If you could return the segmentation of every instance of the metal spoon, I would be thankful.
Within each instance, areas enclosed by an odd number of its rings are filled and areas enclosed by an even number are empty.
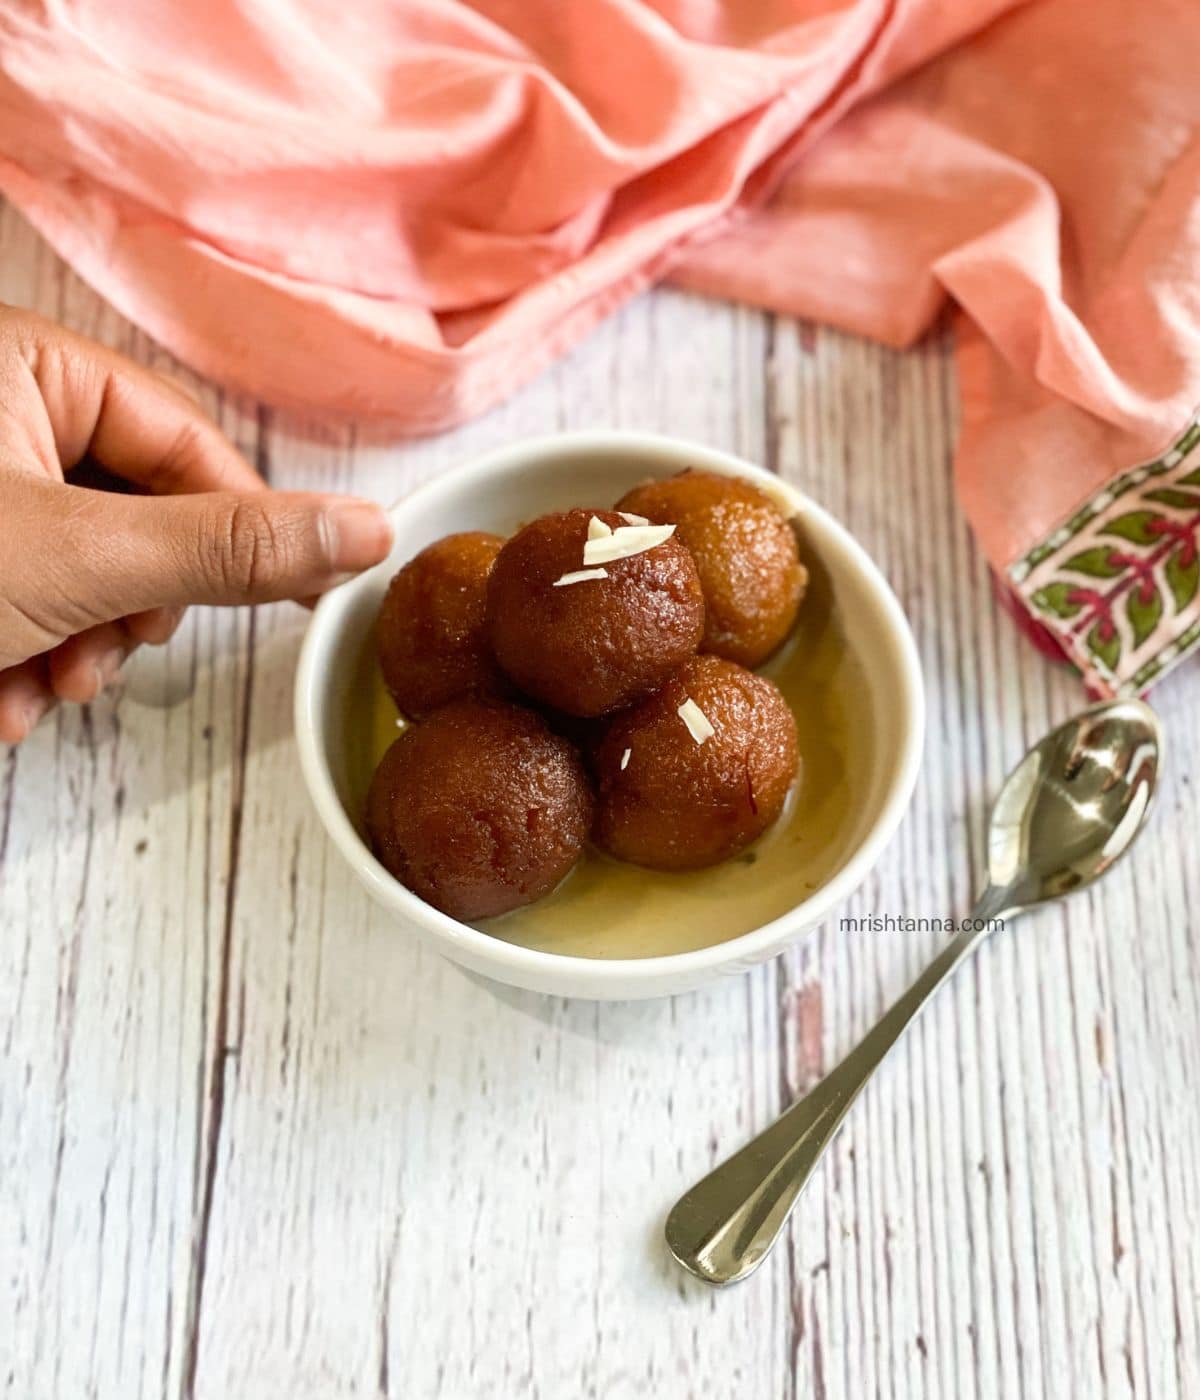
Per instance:
[[[1058,728],[1036,745],[1006,780],[993,809],[988,836],[988,882],[971,915],[910,988],[833,1071],[767,1129],[678,1200],[665,1223],[669,1251],[684,1268],[709,1283],[724,1285],[745,1278],[760,1264],[781,1231],[799,1195],[855,1098],[931,995],[999,920],[1082,888],[1104,873],[1130,845],[1142,827],[1155,787],[1163,742],[1158,720],[1146,703],[1131,698],[1096,705]]]

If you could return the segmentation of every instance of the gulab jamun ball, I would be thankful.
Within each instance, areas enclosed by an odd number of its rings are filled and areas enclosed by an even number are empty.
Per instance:
[[[455,698],[505,695],[508,688],[486,641],[485,620],[487,580],[503,541],[499,536],[483,532],[466,532],[448,536],[429,545],[401,568],[390,583],[381,608],[378,624],[378,656],[385,683],[402,715],[418,720]]]
[[[539,517],[519,531],[501,549],[488,582],[487,621],[489,642],[500,666],[522,691],[543,703],[574,716],[589,718],[613,712],[653,691],[698,648],[704,625],[704,606],[700,580],[691,555],[674,535],[622,557],[608,557],[645,540],[644,527],[622,536],[630,525],[618,512],[577,509]],[[610,531],[608,544],[597,532]]]
[[[378,858],[400,882],[431,905],[458,919],[473,920],[502,914],[549,894],[571,869],[583,850],[593,813],[593,795],[579,755],[532,710],[500,702],[461,700],[445,705],[425,721],[406,730],[388,749],[372,780],[367,799],[367,827]]]
[[[772,682],[720,657],[700,655],[691,660],[654,695],[613,718],[592,757],[599,798],[593,836],[597,845],[618,859],[661,870],[695,869],[716,864],[743,849],[763,833],[779,816],[798,768],[796,724],[786,701]]]
[[[705,633],[700,649],[754,669],[784,642],[793,625],[807,585],[807,573],[799,558],[794,530],[774,502],[760,489],[745,479],[689,469],[673,477],[645,483],[628,492],[618,503],[618,510],[639,514],[653,522],[676,524],[679,541],[692,553],[700,577],[706,609]]]

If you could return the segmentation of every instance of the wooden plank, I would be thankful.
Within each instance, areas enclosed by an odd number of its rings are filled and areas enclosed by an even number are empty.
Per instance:
[[[211,1070],[220,1026],[230,873],[237,848],[250,620],[247,614],[202,612],[189,616],[172,646],[140,663],[124,694],[85,708],[60,710],[24,748],[6,755],[0,889],[0,1019],[5,1045],[0,1082],[0,1218],[6,1225],[0,1291],[0,1373],[12,1379],[13,1395],[178,1395],[186,1370],[213,1085]],[[148,360],[147,344],[75,279],[10,211],[0,226],[0,299],[31,306]],[[233,428],[216,392],[206,390],[207,406]]]
[[[288,746],[252,742],[246,785],[256,839],[244,853],[235,927],[245,1032],[228,1098],[201,1331],[200,1394],[223,1395],[250,1373],[293,1387],[303,1378],[330,1394],[366,1394],[388,1382],[414,1395],[701,1393],[722,1373],[728,1385],[785,1385],[786,1298],[777,1288],[769,1305],[759,1290],[718,1300],[670,1266],[659,1238],[666,1207],[695,1170],[712,1160],[717,1144],[745,1133],[758,1095],[774,1106],[773,972],[768,970],[691,999],[630,1007],[559,1003],[477,983],[386,927],[329,852],[306,805]],[[562,367],[488,419],[441,440],[355,459],[346,484],[385,496],[466,454],[522,434],[604,421],[667,429],[754,450],[761,448],[761,413],[740,424],[729,405],[747,402],[737,377],[761,372],[761,317],[675,297],[632,306]],[[345,471],[338,447],[302,445],[302,425],[277,423],[274,477],[292,484]],[[271,730],[285,706],[291,665],[256,687],[250,731]],[[295,624],[281,620],[264,631],[259,647],[294,655]],[[296,869],[294,913],[279,919],[281,872]]]
[[[1168,766],[1157,833],[1102,888],[994,938],[918,1025],[851,1120],[824,1175],[803,1200],[793,1232],[799,1387],[834,1394],[1188,1394],[1197,1376],[1195,1233],[1178,1232],[1200,1203],[1196,938],[1187,928],[1195,900],[1195,858],[1182,836],[1196,821],[1194,791],[1177,752]],[[774,360],[780,461],[785,472],[837,511],[882,563],[915,625],[930,688],[929,752],[915,803],[894,850],[849,908],[930,914],[967,909],[970,865],[978,876],[985,803],[1023,747],[1080,704],[1074,681],[1037,658],[999,613],[949,492],[953,377],[937,341],[903,357],[785,324],[776,330]],[[809,1082],[817,1032],[825,1029],[825,1064],[839,1057],[932,953],[937,935],[846,936],[827,928],[814,952],[802,947],[784,958],[795,1088]],[[1200,689],[1194,670],[1163,686],[1156,697],[1169,728],[1176,728]],[[831,1334],[844,1344],[843,1373],[832,1377],[824,1349]]]

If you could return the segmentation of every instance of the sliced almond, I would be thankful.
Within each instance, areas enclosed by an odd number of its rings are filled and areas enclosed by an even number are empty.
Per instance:
[[[564,574],[554,581],[552,586],[558,587],[576,584],[586,581],[603,579],[608,577],[607,569],[602,568],[591,568]]]
[[[704,713],[690,696],[678,708],[677,713],[684,723],[694,741],[699,745],[703,745],[716,731]]]
[[[623,752],[619,767],[621,771],[625,770],[629,762],[632,752],[631,748],[626,748]]]
[[[612,528],[597,516],[592,516],[589,521],[587,535],[589,541],[610,537],[612,533]]]
[[[611,562],[641,553],[665,543],[675,532],[675,525],[619,526],[610,536],[587,541],[584,547],[584,564],[590,566]]]
[[[650,524],[649,518],[643,516],[622,511],[617,512],[628,525],[635,526],[645,526]]]

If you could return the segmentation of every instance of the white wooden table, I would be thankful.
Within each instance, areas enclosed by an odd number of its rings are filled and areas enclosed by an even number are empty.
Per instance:
[[[681,1275],[660,1244],[664,1213],[679,1191],[833,1064],[933,953],[937,933],[846,933],[832,920],[781,959],[696,996],[623,1006],[554,1001],[476,982],[385,924],[325,840],[304,794],[291,741],[290,683],[305,614],[283,606],[250,612],[194,612],[168,650],[138,656],[120,697],[58,714],[24,749],[0,754],[0,1387],[19,1400],[77,1397],[332,1400],[366,1397],[745,1397],[1196,1396],[1200,1390],[1200,804],[1196,727],[1200,665],[1170,679],[1155,696],[1173,743],[1152,836],[1099,888],[995,938],[938,999],[865,1096],[800,1204],[786,1242],[749,1283],[719,1294]],[[912,809],[884,860],[844,912],[939,916],[968,907],[989,795],[1026,745],[1081,702],[1075,680],[1036,655],[998,608],[951,492],[956,390],[947,338],[902,355],[756,312],[660,291],[631,304],[564,362],[485,419],[439,439],[396,447],[360,427],[300,421],[193,381],[213,414],[278,486],[351,490],[387,500],[481,448],[555,427],[630,426],[690,435],[768,463],[833,510],[875,554],[911,616],[926,667],[930,712],[927,756]],[[0,214],[0,295],[189,377],[88,291],[9,209]]]

